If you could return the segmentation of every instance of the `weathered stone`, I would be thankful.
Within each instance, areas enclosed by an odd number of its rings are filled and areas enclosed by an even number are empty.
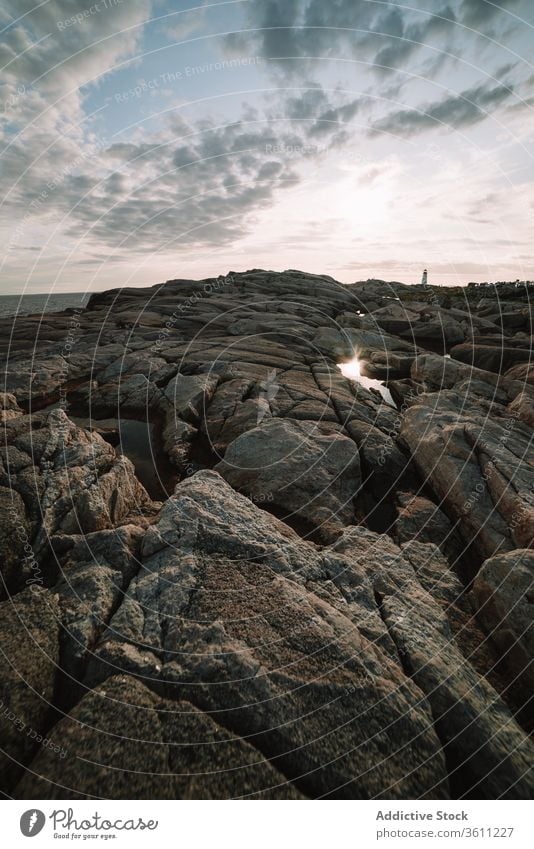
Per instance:
[[[506,371],[505,376],[510,379],[520,381],[529,385],[534,385],[534,366],[528,362],[519,364]]]
[[[405,677],[400,666],[363,636],[356,625],[360,618],[364,629],[370,620],[372,593],[341,577],[345,570],[335,552],[327,559],[285,529],[284,525],[236,494],[214,473],[199,473],[179,486],[142,546],[143,570],[132,582],[123,605],[113,619],[103,645],[124,642],[160,657],[161,671],[153,686],[168,697],[186,698],[205,711],[216,711],[220,722],[241,735],[254,735],[255,745],[306,794],[366,798],[377,796],[400,798],[408,791],[426,795],[428,786],[438,798],[447,794],[443,763],[427,709],[417,688]],[[328,714],[328,734],[319,733]]]
[[[534,427],[534,396],[525,392],[522,392],[513,399],[508,408],[511,414],[518,417],[523,422],[531,427]]]
[[[196,426],[199,422],[213,396],[218,380],[216,376],[204,375],[186,375],[178,374],[170,381],[165,390],[165,396],[170,403],[176,416],[189,423]]]
[[[441,391],[438,405],[433,394],[421,395],[404,414],[399,439],[409,448],[424,482],[431,487],[451,520],[456,523],[465,545],[470,547],[480,561],[498,552],[531,545],[534,534],[534,502],[533,498],[534,468],[527,463],[517,464],[517,458],[528,456],[531,435],[522,423],[505,415],[506,409],[502,408],[502,419],[490,417],[481,402],[475,404],[451,391]]]
[[[52,541],[54,550],[61,561],[61,577],[53,589],[59,596],[62,624],[62,668],[77,681],[83,673],[84,664],[90,651],[108,625],[111,616],[122,600],[130,581],[140,567],[136,555],[145,529],[136,525],[125,525],[116,529],[99,531],[76,537],[54,537]],[[61,548],[67,552],[61,557]]]
[[[394,537],[399,544],[406,543],[413,540],[424,543],[429,542],[438,545],[453,563],[458,561],[463,551],[463,547],[456,529],[438,506],[424,497],[410,493],[397,492],[398,514],[394,530]]]
[[[0,423],[23,415],[23,412],[20,408],[14,395],[9,393],[2,392],[0,395]]]
[[[465,343],[451,348],[451,357],[467,364],[471,364],[478,368],[499,374],[503,373],[520,363],[530,363],[532,356],[531,348],[522,348],[510,347],[503,338],[500,345],[487,345],[479,343]]]
[[[434,594],[440,600],[449,593],[449,601],[454,604],[459,585],[457,579],[448,573],[448,565],[435,546],[410,543],[411,552],[402,552],[385,537],[381,537],[361,528],[353,528],[336,543],[335,548],[366,571],[378,597],[383,618],[402,660],[403,667],[426,695],[431,706],[437,730],[450,760],[452,793],[473,793],[478,798],[494,798],[498,794],[508,798],[533,798],[534,786],[530,781],[528,763],[534,753],[528,737],[516,723],[510,711],[486,680],[480,677],[461,652],[453,637],[442,606],[434,601]],[[419,568],[415,572],[411,562],[416,545],[424,550],[419,552]],[[432,564],[430,571],[424,564],[428,559]]]
[[[0,529],[0,548],[2,555],[0,590],[0,600],[8,595],[21,589],[25,581],[32,577],[32,551],[30,541],[32,537],[32,527],[27,514],[24,502],[19,493],[14,489],[0,486],[0,511],[2,518]]]
[[[84,697],[71,713],[57,724],[49,733],[50,746],[42,748],[17,788],[17,798],[62,799],[91,798],[126,799],[230,799],[234,798],[297,799],[302,795],[251,745],[225,730],[210,717],[185,701],[170,701],[159,698],[136,679],[117,675]]]
[[[217,466],[217,470],[238,490],[256,496],[263,493],[272,493],[273,504],[287,512],[288,516],[299,516],[319,527],[324,524],[328,529],[350,522],[353,516],[353,500],[360,486],[360,465],[358,449],[351,440],[335,432],[329,434],[321,433],[314,423],[272,419],[242,435],[229,445],[222,462]]]
[[[9,794],[13,790],[14,782],[46,734],[53,714],[53,697],[59,659],[59,636],[60,622],[57,596],[35,583],[14,597],[0,604],[0,741],[1,789]]]
[[[417,356],[412,366],[411,373],[412,380],[426,391],[431,391],[463,387],[467,396],[481,394],[486,397],[501,403],[507,399],[511,400],[524,389],[520,382],[506,376],[499,376],[485,370],[433,354],[424,354]]]
[[[534,550],[517,549],[505,554],[495,556],[485,561],[477,575],[473,584],[472,596],[477,609],[477,614],[491,640],[496,644],[500,655],[506,659],[506,666],[510,673],[516,687],[521,688],[524,703],[530,701],[534,684],[534,671],[532,660],[534,653]]]
[[[0,499],[7,509],[2,573],[14,600],[2,604],[8,658],[27,671],[27,685],[7,671],[7,692],[33,737],[9,737],[8,753],[20,751],[21,766],[8,770],[5,792],[25,798],[238,798],[362,798],[531,797],[526,770],[533,756],[523,729],[533,724],[526,704],[531,692],[530,558],[534,526],[530,358],[532,319],[526,287],[485,286],[482,306],[478,286],[462,290],[370,280],[343,286],[325,275],[254,270],[201,281],[175,279],[161,286],[97,292],[83,312],[54,314],[0,318],[4,443],[0,450]],[[358,355],[361,379],[345,379],[339,365]],[[37,609],[25,588],[28,578],[51,588],[36,591]],[[77,336],[67,358],[60,355],[71,332]],[[452,347],[453,358],[427,353]],[[20,628],[24,616],[31,623],[30,636]]]

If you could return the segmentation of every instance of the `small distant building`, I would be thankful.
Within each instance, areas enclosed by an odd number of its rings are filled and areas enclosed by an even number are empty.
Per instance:
[[[427,284],[427,278],[428,274],[427,269],[424,269],[422,276],[421,285],[426,286]]]

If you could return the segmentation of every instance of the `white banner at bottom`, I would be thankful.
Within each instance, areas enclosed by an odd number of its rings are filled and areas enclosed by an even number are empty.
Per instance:
[[[108,801],[10,801],[2,802],[2,844],[7,847],[28,846],[30,840],[35,839],[34,847],[60,846],[71,843],[125,847],[136,846],[151,847],[181,846],[199,849],[271,849],[275,846],[284,849],[326,849],[333,846],[362,849],[373,846],[400,849],[428,849],[451,846],[482,846],[525,849],[534,845],[532,818],[532,803],[524,801],[426,801],[422,802],[376,801],[340,801],[330,804],[325,801]]]

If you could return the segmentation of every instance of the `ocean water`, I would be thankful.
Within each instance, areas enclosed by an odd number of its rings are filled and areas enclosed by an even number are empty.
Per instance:
[[[47,294],[7,295],[0,296],[0,317],[28,314],[39,314],[62,311],[68,308],[79,308],[85,306],[91,293],[75,293]]]

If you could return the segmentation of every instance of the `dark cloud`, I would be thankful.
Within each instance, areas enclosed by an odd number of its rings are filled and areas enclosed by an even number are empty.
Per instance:
[[[245,105],[243,112],[251,119],[220,126],[205,118],[189,124],[174,115],[158,137],[140,142],[114,144],[101,153],[101,160],[108,169],[108,174],[98,185],[86,183],[82,176],[66,178],[55,200],[68,216],[70,233],[83,238],[86,234],[109,245],[122,244],[134,250],[155,250],[168,242],[193,246],[224,245],[244,236],[251,215],[274,202],[275,195],[299,182],[299,165],[347,142],[351,135],[343,129],[360,109],[362,99],[348,100],[341,91],[328,92],[317,85],[311,85],[296,94],[272,100],[263,115]],[[81,199],[82,188],[87,190],[87,197]],[[109,175],[110,162],[116,171]]]
[[[85,125],[83,87],[94,78],[100,78],[136,50],[142,34],[142,24],[151,9],[150,2],[110,4],[90,3],[85,0],[49,0],[39,3],[28,0],[5,0],[0,5],[0,62],[3,66],[0,81],[0,137],[2,141],[0,176],[0,193],[27,210],[31,202],[44,191],[51,193],[46,184],[60,182],[64,172],[84,167],[84,157],[91,157],[97,142]]]
[[[333,126],[341,124],[349,123],[359,110],[363,102],[363,98],[359,98],[337,107],[331,107],[320,114],[315,122],[310,128],[309,133],[312,136],[324,136],[332,133]]]
[[[452,38],[455,33],[456,14],[450,6],[443,6],[434,13],[420,20],[416,20],[412,18],[403,18],[397,10],[391,13],[380,22],[380,33],[389,36],[389,40],[378,51],[374,59],[375,66],[383,72],[390,72],[399,68],[419,48],[438,39],[439,48],[447,55],[443,41],[447,37]]]
[[[291,96],[281,102],[277,114],[283,114],[297,123],[302,123],[301,131],[312,137],[322,137],[326,139],[338,133],[339,125],[348,124],[368,99],[364,97],[347,100],[345,95],[340,92],[325,92],[321,86],[309,83],[310,88],[297,96]],[[271,117],[275,117],[275,113],[271,112]]]
[[[237,33],[227,37],[227,47],[241,51],[247,40],[251,38],[259,55],[274,60],[273,64],[283,65],[286,71],[294,65],[287,59],[341,55],[347,48],[350,55],[362,36],[353,30],[368,31],[377,14],[375,5],[364,0],[331,0],[327,3],[322,0],[252,0],[247,5],[248,25],[255,30],[253,34]],[[298,73],[306,67],[302,61],[293,66]]]
[[[460,6],[462,23],[473,28],[483,27],[490,21],[499,15],[505,14],[508,10],[518,6],[518,0],[491,0],[465,0]]]
[[[375,64],[377,70],[395,69],[423,45],[453,29],[456,21],[456,14],[451,6],[435,4],[433,9],[420,11],[361,0],[252,0],[247,6],[248,24],[254,33],[234,33],[227,37],[226,43],[230,51],[242,51],[252,40],[255,52],[271,61],[272,66],[282,66],[285,72],[308,73],[318,58],[352,57]]]
[[[252,128],[240,122],[217,128],[203,120],[202,129],[197,125],[188,128],[187,137],[158,145],[114,145],[104,156],[119,161],[120,174],[116,171],[91,189],[85,198],[80,197],[79,177],[65,180],[58,200],[67,216],[70,234],[83,239],[87,237],[112,246],[144,251],[153,251],[165,247],[220,246],[242,237],[246,229],[248,216],[272,202],[276,191],[295,184],[300,179],[292,167],[292,158],[284,155],[284,151],[303,148],[303,139],[290,131],[274,134],[269,123]]]
[[[309,82],[309,88],[296,95],[289,96],[284,103],[284,111],[287,116],[294,119],[311,118],[316,118],[321,111],[329,108],[330,102],[327,95],[320,85]]]
[[[481,121],[488,116],[489,112],[509,100],[513,95],[512,85],[498,85],[492,88],[482,84],[456,95],[452,95],[440,101],[424,105],[417,109],[410,109],[397,111],[374,123],[370,132],[374,135],[385,132],[409,136],[444,125],[448,128],[458,129]]]
[[[49,0],[39,3],[29,0],[3,0],[0,12],[0,27],[3,31],[0,49],[0,63],[3,67],[2,85],[13,82],[18,86],[35,84],[40,92],[59,95],[110,69],[119,58],[128,55],[136,45],[142,30],[141,24],[150,16],[151,3],[147,0],[137,3],[100,4],[79,0]]]
[[[13,103],[0,119],[6,126],[6,148],[2,155],[4,222],[23,218],[25,239],[37,219],[41,225],[52,224],[90,248],[117,249],[117,257],[166,249],[207,249],[241,240],[253,225],[255,214],[274,205],[281,192],[296,185],[306,169],[299,167],[344,145],[356,146],[353,124],[365,110],[379,108],[375,95],[400,99],[405,109],[375,120],[372,132],[388,131],[409,135],[443,124],[457,128],[472,124],[512,97],[505,83],[512,68],[504,66],[494,73],[500,83],[473,86],[466,75],[462,93],[415,109],[413,77],[403,72],[415,56],[417,63],[409,69],[432,80],[452,60],[446,52],[455,39],[456,52],[471,61],[472,53],[461,48],[482,40],[468,33],[465,26],[482,27],[485,20],[501,31],[500,15],[508,27],[510,18],[500,7],[514,7],[512,0],[497,5],[481,0],[429,0],[409,6],[370,0],[252,0],[242,5],[244,31],[227,38],[225,45],[243,55],[270,58],[258,68],[296,74],[271,97],[257,94],[255,105],[242,104],[241,114],[226,108],[222,99],[186,114],[202,116],[188,123],[176,113],[151,124],[142,122],[112,136],[123,141],[111,145],[97,135],[99,128],[116,133],[109,106],[101,102],[102,115],[93,121],[88,114],[98,102],[97,85],[87,85],[133,56],[144,74],[143,57],[136,57],[151,2],[126,0],[109,10],[83,15],[92,5],[85,0],[5,0],[0,13],[0,28],[6,25],[0,56],[9,64],[0,83],[0,103]],[[327,69],[329,89],[313,81],[325,66],[314,57],[354,59],[370,65],[375,75],[365,77],[364,65],[350,63]],[[359,178],[368,186],[380,177],[380,169],[371,166]],[[64,21],[79,13],[84,19],[65,27]],[[492,53],[492,69],[507,60]],[[219,50],[222,41],[207,42],[206,50]],[[435,50],[418,53],[422,45],[431,45]],[[205,77],[206,90],[210,95],[212,82]],[[172,9],[186,4],[186,0],[176,0]],[[191,25],[183,15],[182,32]],[[155,13],[166,7],[154,2]],[[216,120],[210,110],[221,109]],[[209,22],[209,11],[200,17]]]

